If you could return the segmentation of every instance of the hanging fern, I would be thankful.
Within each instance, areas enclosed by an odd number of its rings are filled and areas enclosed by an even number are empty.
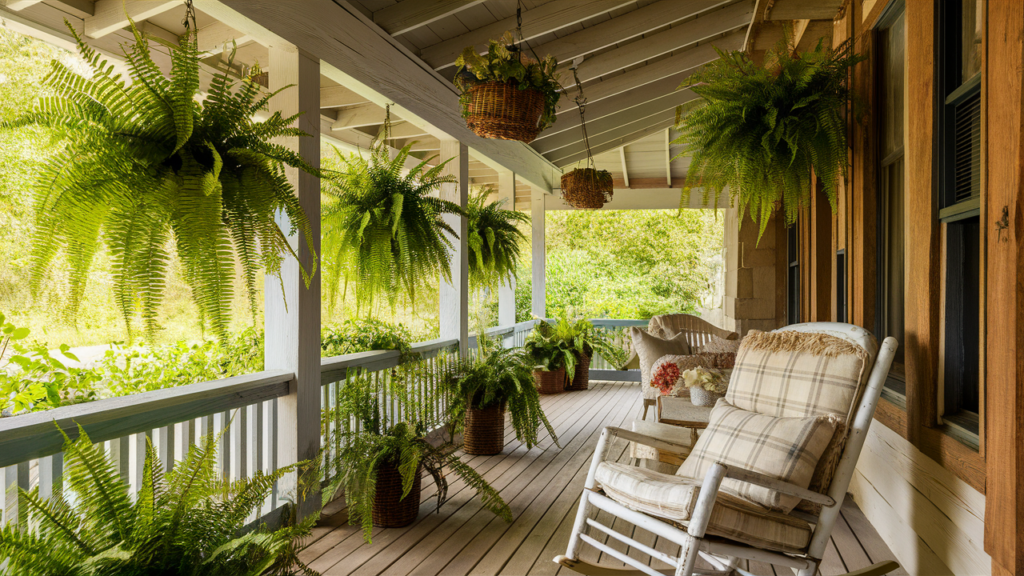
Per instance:
[[[479,190],[470,197],[466,211],[468,223],[469,271],[469,280],[472,287],[476,289],[487,287],[493,289],[515,277],[518,264],[521,254],[521,246],[527,239],[524,233],[518,228],[518,224],[527,224],[531,220],[525,213],[503,208],[504,200],[486,202],[493,190],[489,186]]]
[[[262,122],[252,120],[275,94],[265,95],[254,82],[244,81],[239,85],[223,72],[214,75],[203,103],[198,103],[200,55],[194,33],[184,36],[179,45],[169,47],[172,65],[166,78],[151,57],[149,42],[133,27],[136,42],[125,50],[130,82],[123,78],[68,25],[91,75],[83,77],[56,59],[43,82],[53,95],[41,98],[31,112],[7,126],[35,123],[66,131],[66,149],[52,156],[35,176],[36,216],[32,255],[31,288],[37,293],[52,261],[62,251],[70,266],[67,316],[72,321],[80,304],[94,256],[103,241],[112,255],[115,296],[131,336],[133,317],[139,312],[149,338],[158,331],[157,312],[163,298],[172,240],[203,323],[222,340],[226,336],[233,290],[235,256],[240,263],[253,317],[256,312],[255,288],[260,269],[279,277],[284,252],[295,254],[273,217],[281,210],[312,246],[311,228],[284,173],[285,165],[318,173],[293,151],[271,141],[277,137],[309,136],[292,125],[296,119],[275,113]],[[303,271],[307,286],[315,267]]]
[[[820,40],[814,51],[791,54],[784,40],[765,56],[765,66],[758,65],[743,52],[719,52],[720,58],[692,75],[686,85],[703,98],[703,102],[683,116],[684,108],[677,109],[677,128],[681,134],[673,143],[684,145],[692,158],[686,179],[703,188],[705,206],[712,196],[716,199],[727,185],[731,199],[738,204],[741,216],[748,212],[763,234],[773,212],[782,207],[787,224],[794,222],[801,207],[807,206],[810,197],[812,169],[820,181],[834,212],[839,181],[846,178],[848,167],[846,111],[851,99],[848,77],[849,69],[865,57],[853,53],[850,40],[834,49],[827,49]]]
[[[385,135],[372,145],[369,159],[355,154],[346,157],[336,150],[342,170],[323,175],[322,250],[328,262],[325,278],[329,301],[333,306],[340,288],[344,294],[349,283],[355,283],[357,309],[372,311],[376,302],[384,298],[393,309],[403,292],[414,302],[416,290],[434,284],[440,276],[450,281],[450,255],[457,232],[442,219],[445,214],[465,215],[457,204],[430,195],[443,184],[456,182],[454,175],[441,175],[447,160],[433,167],[427,166],[430,159],[424,160],[402,175],[412,144],[403,147],[392,160]]]

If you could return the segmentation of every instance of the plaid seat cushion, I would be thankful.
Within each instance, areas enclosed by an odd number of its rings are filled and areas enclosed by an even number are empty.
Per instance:
[[[692,516],[700,488],[699,483],[691,479],[659,473],[651,470],[619,463],[603,462],[598,467],[596,480],[606,495],[630,509],[685,525]],[[724,491],[720,491],[712,511],[707,530],[708,534],[724,537],[759,548],[793,553],[803,551],[809,543],[812,530],[807,522],[769,510]]]
[[[701,481],[714,462],[754,471],[807,489],[819,460],[832,439],[837,420],[832,416],[817,416],[802,418],[779,418],[739,409],[722,398],[711,412],[708,427],[695,444],[691,452],[677,472],[678,476]],[[800,502],[799,498],[782,494],[771,489],[727,478],[721,485],[744,499],[760,504],[770,509],[788,513]]]

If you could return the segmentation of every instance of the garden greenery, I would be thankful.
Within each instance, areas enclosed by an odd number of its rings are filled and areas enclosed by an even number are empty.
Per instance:
[[[19,487],[18,494],[29,530],[25,530],[14,521],[0,529],[0,563],[7,562],[8,573],[29,576],[72,575],[223,575],[316,574],[296,558],[301,539],[309,535],[318,515],[272,531],[264,527],[242,534],[249,518],[260,509],[282,475],[295,471],[299,465],[288,466],[267,474],[256,470],[250,478],[233,481],[222,478],[216,463],[216,436],[206,436],[166,475],[151,443],[147,443],[140,487],[134,499],[100,444],[94,446],[82,428],[75,442],[66,437],[64,490],[44,500],[37,487],[27,492]]]
[[[556,121],[556,106],[562,94],[556,71],[558,62],[549,55],[541,61],[521,56],[518,52],[509,49],[513,44],[512,32],[507,32],[498,40],[490,40],[486,54],[479,54],[474,47],[467,47],[456,60],[457,70],[454,82],[461,92],[460,102],[462,117],[469,117],[468,106],[470,102],[469,88],[479,83],[496,82],[515,84],[519,90],[536,90],[542,93],[545,99],[544,109],[539,122],[539,130],[543,131]]]
[[[519,225],[530,224],[530,217],[524,213],[516,211],[514,207],[504,208],[504,200],[488,202],[488,198],[494,191],[489,187],[485,187],[476,192],[469,200],[466,211],[468,235],[467,242],[470,251],[469,260],[469,282],[475,289],[488,288],[494,290],[515,277],[523,243],[527,240]]]
[[[846,178],[848,166],[846,115],[852,98],[848,80],[850,68],[865,58],[854,53],[852,39],[831,50],[821,40],[813,51],[792,54],[784,40],[765,54],[763,66],[756,63],[744,52],[719,52],[720,58],[695,72],[684,85],[702,97],[703,101],[687,113],[683,107],[678,108],[676,122],[680,135],[672,143],[684,145],[692,158],[686,179],[703,188],[705,206],[727,187],[742,216],[747,213],[759,225],[762,236],[774,211],[782,209],[787,225],[795,222],[800,208],[807,206],[811,193],[811,170],[821,183],[834,213],[840,180]]]
[[[387,143],[388,131],[387,123],[383,135],[372,145],[369,159],[357,154],[344,156],[337,150],[341,170],[326,172],[322,182],[322,250],[325,260],[325,277],[329,305],[333,306],[341,289],[343,299],[349,283],[354,283],[357,309],[373,313],[374,305],[384,299],[394,311],[399,295],[406,294],[414,304],[416,291],[434,285],[441,276],[450,282],[450,254],[458,234],[442,217],[447,214],[464,215],[463,210],[455,203],[432,196],[442,184],[456,182],[455,176],[442,174],[447,160],[431,168],[425,159],[402,176],[412,144],[405,145],[392,159]]]
[[[312,247],[311,227],[284,172],[285,165],[317,173],[294,151],[273,142],[274,138],[309,136],[292,125],[295,118],[275,113],[262,122],[252,119],[273,98],[252,81],[243,80],[240,86],[225,73],[215,74],[201,104],[198,100],[200,55],[194,33],[185,35],[178,46],[169,46],[172,70],[167,78],[153,61],[149,41],[132,25],[136,41],[124,52],[131,81],[124,79],[68,25],[89,72],[85,77],[57,59],[43,82],[51,93],[38,99],[32,111],[4,127],[34,123],[66,132],[65,150],[48,158],[35,176],[36,226],[33,240],[31,286],[36,293],[55,257],[62,251],[70,267],[67,315],[73,320],[79,307],[93,260],[102,240],[111,253],[115,298],[131,335],[132,318],[140,314],[148,338],[158,332],[157,311],[164,295],[172,240],[202,321],[219,339],[227,336],[237,254],[254,318],[256,313],[256,284],[260,270],[279,276],[284,253],[295,254],[274,218],[280,210]],[[314,270],[302,270],[307,282]]]

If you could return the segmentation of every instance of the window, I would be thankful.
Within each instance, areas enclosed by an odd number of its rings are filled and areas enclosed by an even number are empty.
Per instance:
[[[936,52],[936,180],[944,255],[943,298],[943,341],[941,365],[940,418],[946,429],[963,442],[977,449],[979,428],[980,306],[980,279],[982,263],[982,240],[980,223],[981,179],[981,50],[983,15],[982,0],[961,0],[939,3]]]
[[[787,235],[787,249],[788,259],[787,282],[787,324],[796,324],[800,322],[800,302],[799,245],[799,228],[797,224],[793,224],[788,228]]]
[[[846,267],[845,250],[839,250],[836,255],[836,312],[837,310],[836,318],[837,322],[848,322],[847,305],[846,282]]]
[[[876,97],[878,114],[879,154],[877,207],[878,229],[876,332],[879,339],[892,336],[900,343],[883,392],[883,397],[898,405],[905,407],[904,323],[906,295],[905,275],[906,235],[904,132],[906,96],[906,33],[904,9],[901,5],[894,5],[880,20],[881,24],[877,32],[878,46],[876,67],[879,71]]]

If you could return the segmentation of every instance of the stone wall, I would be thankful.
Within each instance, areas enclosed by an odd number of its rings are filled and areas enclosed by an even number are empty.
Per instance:
[[[786,282],[784,277],[776,278],[776,227],[773,220],[758,243],[758,225],[748,217],[740,227],[737,208],[725,209],[725,228],[724,251],[725,257],[724,328],[744,334],[750,330],[770,330],[779,327],[777,316],[777,282]],[[777,256],[784,258],[781,245]]]

